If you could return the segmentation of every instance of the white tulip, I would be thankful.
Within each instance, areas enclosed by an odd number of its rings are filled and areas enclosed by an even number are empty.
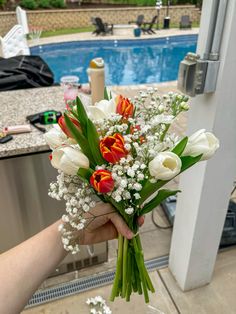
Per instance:
[[[206,130],[202,129],[196,132],[189,137],[188,142],[184,151],[182,154],[184,156],[192,156],[194,157],[203,154],[201,160],[206,160],[212,157],[217,149],[219,148],[219,141],[213,134],[209,132],[205,132],[205,131]]]
[[[113,98],[109,100],[101,100],[100,102],[96,102],[94,106],[88,106],[87,108],[89,117],[93,120],[95,121],[106,118],[111,114],[116,112],[116,103],[114,98]]]
[[[71,147],[69,146],[65,146],[57,149],[52,152],[51,159],[51,163],[53,167],[59,170],[61,170],[66,174],[70,175],[74,175],[78,172],[79,168],[83,168],[88,169],[89,167],[89,161],[87,157],[82,153],[80,149]]]
[[[63,133],[59,126],[58,126],[51,128],[48,132],[44,134],[44,138],[47,143],[50,147],[52,149],[54,149],[62,145],[67,139],[66,135]]]
[[[171,179],[180,173],[181,169],[182,163],[179,157],[175,154],[171,152],[160,152],[153,160],[149,162],[149,171],[152,177],[153,176],[155,179],[160,180],[169,180]]]
[[[46,133],[44,134],[44,138],[47,143],[50,147],[51,149],[55,149],[63,145],[68,144],[76,144],[75,140],[73,139],[68,138],[58,125],[56,124]]]

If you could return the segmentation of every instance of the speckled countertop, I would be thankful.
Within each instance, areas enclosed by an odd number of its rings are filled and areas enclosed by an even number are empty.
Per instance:
[[[59,86],[51,87],[30,89],[4,92],[0,92],[0,130],[5,126],[21,125],[26,124],[26,116],[32,114],[52,109],[64,112],[65,105],[63,99],[63,89]],[[45,141],[42,133],[32,126],[32,132],[23,134],[19,134],[13,135],[13,139],[7,143],[3,144],[0,144],[0,158],[5,158],[39,152],[44,152],[49,150],[49,148]],[[89,103],[90,99],[87,95],[81,94],[82,99],[85,103]],[[51,126],[47,126],[49,129]]]

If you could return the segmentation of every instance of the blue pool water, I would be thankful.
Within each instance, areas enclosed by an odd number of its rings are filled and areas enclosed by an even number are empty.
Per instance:
[[[106,85],[126,85],[163,82],[177,79],[179,63],[184,57],[187,52],[196,52],[197,35],[185,35],[183,36],[176,36],[156,39],[134,40],[125,40],[83,41],[44,45],[31,48],[31,54],[35,54],[39,55],[48,63],[55,75],[55,82],[60,82],[60,77],[67,75],[78,75],[81,83],[87,83],[88,81],[86,70],[89,64],[90,60],[96,57],[102,57],[105,62]]]

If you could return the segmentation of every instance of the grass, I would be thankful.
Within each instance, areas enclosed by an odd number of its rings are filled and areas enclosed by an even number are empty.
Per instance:
[[[59,30],[45,31],[42,32],[41,37],[41,38],[44,37],[58,36],[61,35],[72,34],[84,32],[91,32],[95,29],[94,28],[93,26],[87,26],[89,27],[77,28],[63,29]]]
[[[95,29],[94,28],[93,26],[86,26],[88,27],[78,28],[74,28],[57,30],[47,31],[43,31],[41,35],[41,38],[46,37],[56,36],[63,35],[79,33],[84,32],[91,32]],[[179,28],[179,24],[175,24],[171,23],[170,26],[170,28]],[[192,27],[199,27],[199,23],[195,22],[193,22],[192,25]],[[162,23],[159,24],[160,28],[162,28]],[[155,30],[155,25],[154,28]]]

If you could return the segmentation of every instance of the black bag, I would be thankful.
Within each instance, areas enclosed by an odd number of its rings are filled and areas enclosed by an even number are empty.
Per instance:
[[[35,87],[50,86],[54,83],[54,75],[49,67],[41,57],[37,56],[15,56],[17,57],[5,58],[0,58],[0,91],[4,91],[11,90],[31,88]]]

